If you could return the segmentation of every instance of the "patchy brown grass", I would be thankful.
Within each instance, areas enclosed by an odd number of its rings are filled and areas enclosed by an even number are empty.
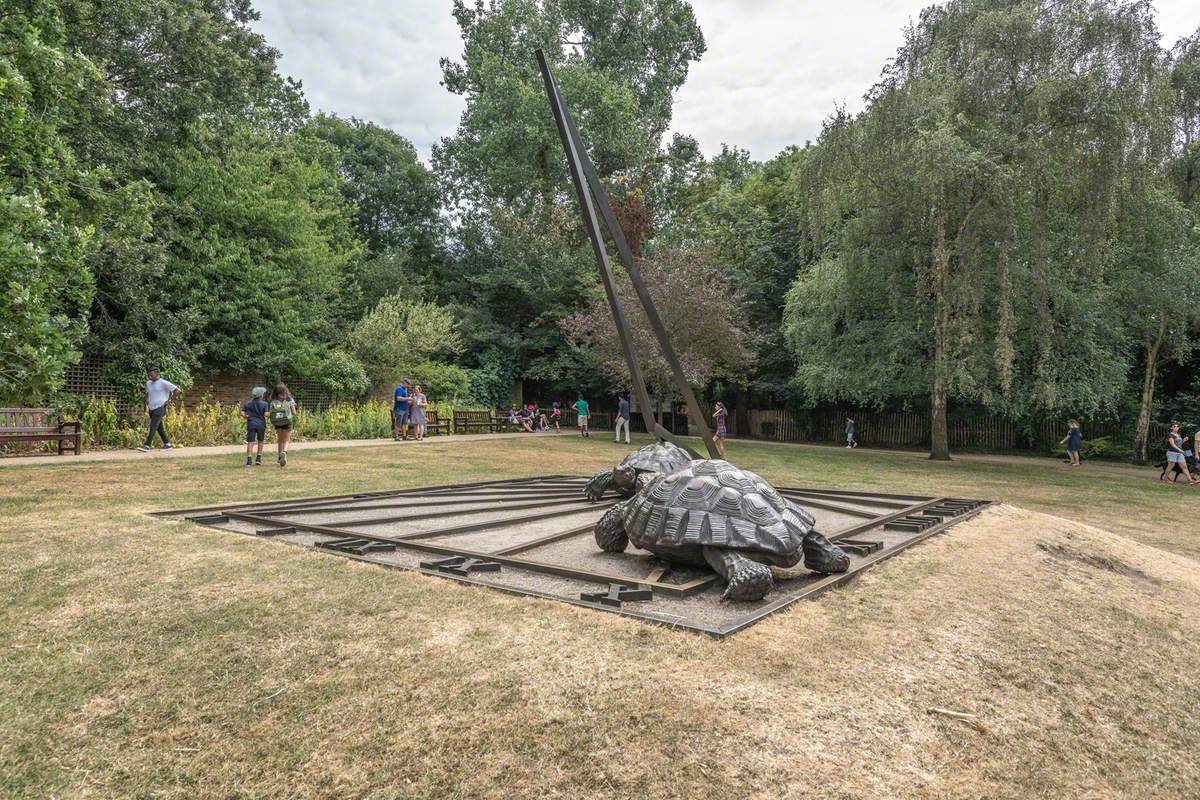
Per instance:
[[[598,437],[586,442],[566,437],[550,440],[304,452],[289,469],[242,470],[230,457],[5,469],[0,486],[0,577],[7,599],[0,611],[0,794],[16,797],[832,797],[1104,797],[1183,798],[1199,796],[1200,575],[1187,532],[1151,515],[1186,492],[1132,477],[976,464],[932,465],[912,458],[732,445],[731,457],[779,482],[993,497],[1012,502],[951,530],[813,603],[800,604],[723,643],[541,600],[514,597],[143,516],[150,509],[553,472],[586,472],[612,461],[618,450]],[[1171,554],[1099,528],[1028,510],[1047,507],[1178,550]],[[977,725],[927,712],[932,706],[975,714]]]

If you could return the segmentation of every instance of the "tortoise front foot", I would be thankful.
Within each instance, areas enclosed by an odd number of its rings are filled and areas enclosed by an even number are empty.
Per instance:
[[[594,529],[595,542],[603,552],[618,553],[624,552],[629,542],[624,526],[623,513],[623,504],[617,504],[608,510],[597,523]]]
[[[849,570],[849,559],[845,552],[831,542],[824,536],[814,530],[805,536],[802,543],[805,567],[813,572],[822,574],[843,573]]]
[[[755,601],[763,599],[773,588],[773,578],[770,570],[766,565],[748,560],[746,564],[742,566],[732,575],[721,598],[741,601]]]
[[[705,560],[728,582],[722,598],[740,601],[757,601],[766,596],[773,588],[773,576],[768,566],[752,560],[736,552],[722,548],[706,546],[702,549]]]
[[[605,470],[598,473],[590,479],[584,488],[584,492],[587,498],[593,502],[598,502],[613,483],[613,470]]]

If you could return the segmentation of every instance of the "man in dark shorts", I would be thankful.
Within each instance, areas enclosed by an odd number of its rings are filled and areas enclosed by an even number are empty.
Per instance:
[[[401,380],[395,389],[393,410],[394,424],[394,441],[408,440],[407,433],[409,421],[410,403],[410,384],[408,380]]]
[[[263,398],[266,393],[265,387],[255,387],[252,391],[252,399],[243,404],[239,413],[247,423],[246,452],[246,466],[261,466],[261,456],[265,441],[266,425],[266,415],[269,407]],[[252,462],[252,452],[255,442],[257,443],[257,452]]]

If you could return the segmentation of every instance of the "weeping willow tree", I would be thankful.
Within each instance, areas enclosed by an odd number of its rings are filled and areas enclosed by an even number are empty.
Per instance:
[[[1146,159],[1147,142],[1130,132],[1146,129],[1158,109],[1156,86],[1162,57],[1149,3],[962,0],[925,10],[856,117],[840,113],[828,122],[806,174],[814,239],[823,244],[818,261],[798,278],[789,293],[784,319],[786,339],[799,365],[794,382],[812,399],[873,403],[928,397],[932,426],[931,458],[948,459],[947,402],[973,402],[1015,416],[1050,411],[1092,415],[1115,404],[1126,382],[1129,363],[1119,314],[1109,310],[1118,293],[1113,245],[1121,198],[1133,173]]]
[[[1142,369],[1139,398],[1139,411],[1133,440],[1134,460],[1142,464],[1149,459],[1149,430],[1159,369],[1165,361],[1185,361],[1197,345],[1191,331],[1200,313],[1200,205],[1196,201],[1200,178],[1200,30],[1179,42],[1171,51],[1162,118],[1169,124],[1165,132],[1157,128],[1147,152],[1152,168],[1163,156],[1159,142],[1165,143],[1165,186],[1154,180],[1155,172],[1148,170],[1149,185],[1128,193],[1121,234],[1121,252],[1127,266],[1123,293],[1131,337],[1139,346]]]

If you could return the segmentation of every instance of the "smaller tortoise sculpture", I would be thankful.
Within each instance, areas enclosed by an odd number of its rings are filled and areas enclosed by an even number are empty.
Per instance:
[[[814,517],[788,501],[758,475],[721,460],[694,460],[673,472],[655,476],[635,496],[612,507],[595,526],[596,543],[606,552],[623,552],[630,543],[672,562],[710,566],[729,582],[722,597],[737,600],[761,600],[775,584],[769,566],[792,567],[804,559],[806,568],[819,573],[845,572],[850,566],[846,554],[813,529]]]
[[[667,474],[691,462],[695,456],[683,448],[670,442],[659,441],[640,448],[627,455],[615,468],[597,473],[586,485],[584,491],[589,500],[598,501],[610,487],[623,497],[631,497],[651,478],[658,474]]]

